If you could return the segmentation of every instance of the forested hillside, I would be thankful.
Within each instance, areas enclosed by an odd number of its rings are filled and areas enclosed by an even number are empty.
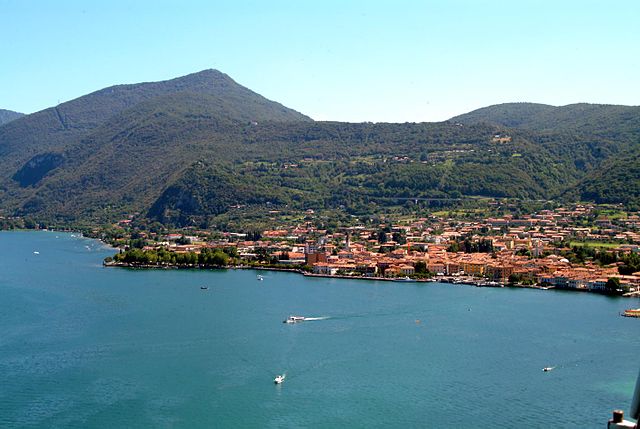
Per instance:
[[[487,123],[512,128],[523,128],[540,132],[553,132],[570,131],[584,136],[588,135],[609,138],[615,138],[620,137],[627,138],[632,135],[636,135],[640,129],[640,106],[628,106],[589,104],[583,103],[557,107],[548,105],[529,103],[506,103],[482,108],[453,118],[450,120],[465,124]]]
[[[238,114],[240,119],[246,119],[255,114],[255,120],[310,120],[308,117],[269,100],[237,84],[227,75],[215,70],[207,70],[167,81],[125,85],[118,85],[103,89],[48,109],[25,116],[0,127],[0,154],[3,158],[0,164],[0,178],[10,176],[15,173],[16,169],[34,156],[50,151],[57,152],[77,144],[85,137],[101,126],[114,127],[106,122],[126,111],[146,102],[157,103],[160,98],[173,95],[207,95],[214,97],[217,111],[225,111],[228,118]],[[167,98],[166,103],[173,102]],[[127,132],[124,128],[119,132]]]
[[[0,126],[4,124],[24,116],[24,114],[23,113],[15,112],[10,110],[0,109]]]
[[[233,82],[228,76],[216,71],[207,71],[164,82],[112,87],[0,126],[0,199],[3,212],[65,222],[107,222],[133,213],[173,225],[206,225],[238,206],[279,206],[297,209],[329,209],[341,207],[349,213],[374,213],[382,207],[426,199],[458,199],[464,197],[506,197],[526,200],[581,199],[636,204],[638,184],[638,151],[640,114],[636,107],[581,105],[557,107],[524,103],[493,106],[440,123],[405,124],[316,122],[301,114],[270,101]],[[625,186],[607,186],[612,179]]]
[[[640,207],[640,144],[633,149],[633,150],[611,159],[606,162],[599,168],[591,172],[578,184],[576,192],[581,199],[601,203],[624,203],[636,207]]]
[[[569,186],[565,192],[565,198],[575,198],[603,203],[621,203],[627,205],[640,206],[638,196],[640,183],[640,106],[601,105],[593,104],[576,104],[558,107],[531,103],[510,103],[486,107],[451,119],[466,124],[486,123],[500,126],[533,130],[542,140],[552,135],[563,135],[565,141],[581,141],[590,148],[591,156],[587,153],[576,153],[571,145],[565,148],[567,160],[573,158],[575,165],[585,170],[585,178],[574,188]]]

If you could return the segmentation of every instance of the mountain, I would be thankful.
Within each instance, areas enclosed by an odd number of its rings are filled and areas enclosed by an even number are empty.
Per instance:
[[[621,133],[637,131],[640,124],[640,106],[629,106],[590,104],[583,103],[557,107],[549,105],[530,103],[506,103],[483,108],[449,119],[452,121],[467,124],[485,123],[512,128],[520,128],[541,131],[573,130],[588,133],[617,132]]]
[[[188,146],[179,146],[187,138],[188,128],[208,120],[206,133],[215,134],[215,129],[239,123],[244,124],[262,121],[312,121],[308,117],[267,99],[236,83],[227,75],[215,70],[205,71],[166,81],[114,86],[21,118],[0,127],[0,199],[10,211],[23,204],[29,211],[39,212],[47,206],[46,213],[54,213],[61,205],[69,209],[60,211],[60,215],[73,211],[73,219],[80,213],[76,204],[87,198],[86,206],[108,204],[114,194],[129,189],[122,184],[129,178],[143,180],[146,188],[151,183],[163,186],[164,175],[154,178],[140,173],[141,164],[160,163],[154,169],[170,167],[178,171],[183,167],[176,164],[184,160],[191,162]],[[163,147],[157,158],[153,158],[151,141]],[[106,188],[93,193],[89,182]],[[145,194],[128,195],[129,200],[143,198]],[[174,145],[164,145],[172,137]],[[98,202],[88,196],[102,198]],[[100,177],[111,177],[101,182]],[[108,170],[99,169],[108,165]],[[116,182],[118,187],[110,188]]]
[[[15,112],[10,110],[0,109],[0,125],[2,125],[9,122],[19,118],[24,115],[23,113]]]
[[[83,138],[114,117],[145,102],[153,103],[162,97],[180,94],[206,95],[211,97],[212,108],[218,111],[225,111],[228,117],[237,120],[311,120],[308,117],[269,100],[238,84],[225,74],[215,70],[207,70],[167,81],[114,86],[106,88],[33,114],[24,116],[0,127],[0,155],[4,158],[0,170],[0,177],[12,175],[16,168],[34,156],[50,150],[58,151],[76,144]]]
[[[531,128],[532,118],[543,116],[556,109],[554,106],[534,103],[504,103],[485,107],[451,118],[450,121],[468,125],[471,124],[484,123],[502,126],[512,128]]]
[[[566,147],[558,147],[567,151],[567,155],[573,156],[575,164],[585,171],[585,175],[574,188],[569,187],[565,192],[565,196],[603,203],[620,203],[629,205],[640,206],[640,196],[637,191],[640,187],[640,106],[599,105],[595,104],[575,104],[558,107],[540,104],[526,103],[510,103],[486,107],[450,119],[461,124],[476,124],[483,123],[535,132],[543,139],[552,134],[565,136]],[[582,144],[583,150],[576,151],[576,143]]]
[[[421,202],[464,197],[517,198],[523,200],[587,198],[605,200],[596,192],[607,192],[601,185],[608,176],[597,175],[605,168],[617,168],[616,160],[628,155],[640,140],[638,108],[622,106],[575,105],[562,107],[528,104],[497,105],[439,123],[404,124],[319,122],[258,95],[219,72],[210,70],[168,81],[111,87],[0,126],[0,211],[65,224],[110,222],[135,213],[140,218],[176,225],[198,225],[205,227],[227,221],[239,207],[255,216],[259,208],[287,207],[296,210],[340,208],[353,215],[371,215],[393,206],[408,210]]]
[[[600,203],[620,203],[640,208],[640,144],[628,152],[607,161],[598,169],[589,173],[577,186],[575,192],[582,200],[593,201]]]

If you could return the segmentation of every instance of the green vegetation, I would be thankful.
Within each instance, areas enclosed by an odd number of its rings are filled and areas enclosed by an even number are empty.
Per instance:
[[[24,116],[24,114],[23,113],[15,112],[10,110],[0,109],[0,125],[2,125],[9,122]]]
[[[130,264],[134,265],[183,266],[218,267],[222,267],[235,264],[234,255],[230,255],[228,251],[205,249],[200,253],[188,252],[181,253],[168,251],[163,249],[155,250],[142,250],[136,248],[117,254],[112,258],[105,259],[105,262],[112,262]]]
[[[604,266],[618,263],[618,272],[622,275],[629,275],[640,271],[640,254],[632,252],[628,253],[614,251],[609,248],[596,246],[575,245],[570,248],[561,251],[560,254],[573,263],[583,264],[587,261],[592,261]]]
[[[612,277],[607,280],[605,287],[608,293],[613,294],[628,292],[627,288],[622,288],[621,283],[619,278],[615,277]]]
[[[601,168],[591,172],[579,183],[577,192],[583,200],[590,200],[599,203],[625,203],[628,207],[635,208],[640,208],[640,148],[637,144],[629,151],[604,162]]]
[[[466,238],[462,241],[454,241],[449,247],[446,251],[453,252],[478,253],[493,253],[493,244],[492,240],[481,239],[480,241],[472,241],[468,238]]]
[[[544,133],[562,130],[574,134],[610,139],[632,139],[636,137],[640,124],[639,108],[635,106],[604,105],[581,103],[558,107],[549,105],[530,103],[507,103],[485,107],[450,119],[458,123],[469,124],[486,123],[508,128],[526,129]]]
[[[636,253],[631,253],[619,258],[624,263],[618,268],[621,275],[627,275],[635,273],[640,272],[640,254]]]
[[[313,122],[307,117],[268,100],[239,85],[221,72],[209,70],[169,81],[108,88],[0,126],[0,200],[5,213],[31,217],[47,224],[79,225],[104,224],[136,214],[136,222],[208,228],[237,225],[258,227],[268,224],[275,210],[279,219],[311,209],[328,215],[327,228],[345,223],[340,217],[361,217],[393,213],[398,216],[437,211],[482,212],[482,200],[509,199],[526,211],[551,199],[570,201],[579,199],[637,204],[640,190],[640,107],[577,105],[556,107],[523,103],[488,107],[442,123],[406,124]],[[498,135],[510,137],[504,141],[494,138]]]
[[[619,247],[620,243],[601,242],[597,241],[572,241],[568,244],[572,247],[576,247],[581,246],[596,248],[608,248],[610,249]]]

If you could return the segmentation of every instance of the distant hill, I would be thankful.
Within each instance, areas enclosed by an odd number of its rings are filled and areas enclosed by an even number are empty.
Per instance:
[[[144,102],[150,102],[161,97],[178,94],[208,95],[215,98],[212,102],[229,117],[238,120],[297,120],[310,121],[308,117],[269,100],[238,84],[225,74],[215,70],[207,70],[167,81],[112,86],[44,110],[23,117],[0,127],[0,154],[5,160],[0,166],[0,177],[12,174],[17,167],[36,155],[49,150],[58,151],[76,144],[83,138],[115,116]]]
[[[585,134],[607,135],[611,137],[621,134],[635,133],[640,127],[640,106],[629,106],[590,104],[583,103],[557,107],[548,105],[531,103],[506,103],[483,108],[449,119],[452,121],[467,124],[485,123],[512,128],[521,128],[545,132],[555,132],[568,130]]]
[[[340,208],[357,215],[371,215],[393,205],[409,209],[422,200],[491,197],[532,200],[585,198],[606,201],[606,180],[614,175],[598,175],[607,168],[619,169],[617,162],[638,163],[630,154],[640,141],[639,108],[620,106],[577,105],[558,107],[523,103],[488,107],[441,123],[406,124],[318,122],[244,88],[222,73],[210,70],[167,81],[111,87],[0,126],[0,211],[67,223],[112,221],[132,214],[169,224],[206,226],[217,224],[238,207],[285,207],[302,210]],[[637,179],[630,177],[625,186],[638,186]],[[633,192],[628,192],[624,203],[632,202]]]
[[[636,208],[640,209],[640,144],[628,152],[615,157],[606,162],[598,169],[591,172],[577,185],[576,190],[577,195],[583,200],[588,201],[594,201],[600,203],[620,203],[628,205],[632,205]]]
[[[19,118],[24,115],[23,113],[15,112],[10,110],[0,109],[0,125],[2,125],[9,122]]]
[[[480,123],[484,123],[513,128],[518,127],[524,127],[531,128],[532,119],[546,114],[556,109],[554,106],[532,103],[505,103],[482,108],[451,118],[450,121],[461,123],[466,125]]]

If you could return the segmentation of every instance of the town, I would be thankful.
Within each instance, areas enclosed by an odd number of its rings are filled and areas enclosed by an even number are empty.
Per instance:
[[[472,220],[450,217],[443,214],[375,225],[355,225],[332,231],[317,228],[312,220],[268,230],[249,233],[200,231],[193,228],[166,234],[153,234],[138,230],[113,244],[120,246],[120,253],[106,260],[105,265],[157,267],[185,266],[190,267],[241,267],[296,270],[308,275],[403,281],[434,281],[473,284],[477,286],[511,286],[565,289],[632,296],[640,293],[640,217],[634,213],[623,216],[608,216],[592,205],[576,205],[570,208],[556,208],[519,216],[509,215]],[[126,232],[132,220],[124,218],[115,226]]]

